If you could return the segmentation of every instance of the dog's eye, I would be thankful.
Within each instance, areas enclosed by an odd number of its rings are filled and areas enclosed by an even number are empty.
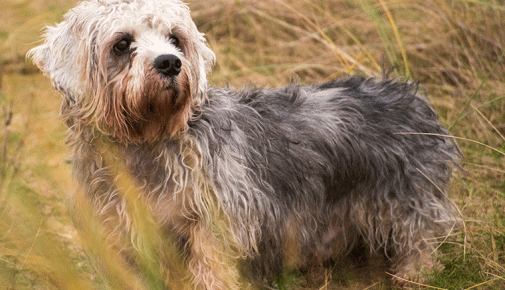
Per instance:
[[[179,38],[174,35],[170,35],[169,38],[169,42],[173,45],[179,48],[180,48],[180,43]]]
[[[115,44],[113,48],[116,53],[121,54],[128,52],[130,48],[131,42],[131,40],[127,39],[121,39]]]

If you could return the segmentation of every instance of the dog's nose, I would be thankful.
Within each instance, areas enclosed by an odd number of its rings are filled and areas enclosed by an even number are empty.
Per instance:
[[[179,74],[181,70],[182,64],[181,60],[176,56],[171,54],[167,54],[165,55],[161,55],[157,57],[154,61],[154,67],[161,73],[168,77],[170,77],[175,76]]]

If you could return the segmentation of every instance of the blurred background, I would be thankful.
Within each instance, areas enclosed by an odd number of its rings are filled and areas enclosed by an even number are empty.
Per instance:
[[[292,81],[311,84],[356,74],[373,77],[418,81],[420,89],[440,116],[442,122],[457,139],[463,154],[462,164],[466,170],[456,170],[449,194],[465,221],[465,226],[448,238],[441,248],[441,260],[446,269],[429,275],[427,284],[415,286],[425,289],[505,289],[505,5],[503,0],[270,0],[217,0],[213,1],[189,1],[193,19],[217,56],[217,63],[208,77],[212,86],[231,86],[238,89],[249,85],[277,87]],[[44,27],[61,21],[64,13],[75,5],[77,1],[59,0],[1,0],[0,6],[0,289],[124,289],[120,280],[127,275],[109,275],[107,271],[98,271],[96,264],[82,248],[105,246],[91,242],[73,224],[68,211],[68,195],[77,188],[72,179],[65,140],[65,127],[59,117],[60,97],[51,84],[25,57],[27,51],[38,44]],[[353,262],[322,267],[308,272],[287,273],[271,286],[279,289],[391,289],[382,266],[374,266],[373,258],[369,266]],[[155,289],[157,284],[135,283],[138,289]]]

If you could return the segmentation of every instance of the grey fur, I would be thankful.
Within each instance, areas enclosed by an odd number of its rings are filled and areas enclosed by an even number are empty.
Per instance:
[[[401,284],[404,279],[421,279],[421,271],[436,268],[436,249],[441,239],[450,234],[458,219],[446,193],[453,165],[458,163],[459,151],[449,132],[442,127],[435,112],[418,93],[415,84],[365,78],[356,76],[313,86],[290,85],[277,89],[252,88],[240,91],[228,88],[207,88],[206,74],[215,58],[191,19],[188,7],[178,0],[94,0],[84,2],[67,14],[65,21],[47,31],[44,43],[29,53],[64,97],[62,113],[68,127],[68,141],[73,150],[73,164],[76,176],[106,227],[111,244],[128,257],[137,233],[127,202],[115,182],[117,177],[100,144],[105,143],[122,159],[153,214],[155,220],[184,253],[194,287],[200,289],[242,289],[246,284],[239,276],[243,275],[260,282],[267,281],[287,267],[306,267],[344,256],[361,240],[373,251],[383,251],[389,258],[396,282]],[[168,55],[181,60],[181,73],[162,77],[152,64],[158,55]],[[165,282],[170,280],[170,257],[160,253],[160,263],[167,268]],[[118,53],[116,44],[126,40],[129,49]]]
[[[232,231],[247,255],[247,267],[255,278],[271,278],[284,270],[284,246],[286,231],[291,231],[300,244],[301,249],[296,266],[303,267],[338,258],[348,253],[360,238],[374,251],[382,250],[389,253],[393,272],[401,276],[405,268],[426,266],[430,270],[430,260],[439,240],[450,233],[458,220],[445,192],[451,173],[451,166],[458,161],[458,150],[449,133],[440,124],[435,113],[424,100],[417,95],[415,84],[353,77],[304,88],[294,84],[280,89],[251,89],[243,91],[211,88],[208,93],[208,100],[190,124],[185,136],[193,141],[201,155],[201,170],[210,179],[219,204],[233,223]],[[126,145],[124,156],[139,184],[145,184],[148,195],[178,195],[191,185],[192,174],[181,157],[186,144],[175,138],[167,138],[155,143]],[[82,183],[94,194],[104,190],[95,187],[110,187],[102,169],[96,167],[95,158],[89,158],[91,149],[76,154],[84,159],[74,161],[78,173],[91,172],[91,176],[82,177]],[[175,231],[183,248],[189,248],[186,226],[166,221],[166,226]],[[111,197],[116,189],[110,188],[100,208],[117,210]],[[197,207],[181,215],[205,216]],[[180,189],[171,182],[175,177],[171,173],[178,170],[185,171],[178,174]],[[291,228],[290,219],[295,219],[297,227]],[[83,148],[81,141],[76,140],[75,146]],[[410,269],[406,277],[414,279],[413,274]]]
[[[451,165],[458,161],[458,149],[453,140],[443,137],[451,135],[440,124],[435,113],[424,100],[417,95],[416,85],[354,77],[309,87],[290,85],[281,89],[254,89],[243,91],[224,89],[210,89],[208,103],[204,106],[200,117],[191,123],[189,134],[195,136],[207,165],[206,169],[218,186],[223,176],[242,182],[248,187],[241,192],[231,192],[223,196],[222,202],[230,216],[248,220],[250,215],[261,215],[260,248],[264,250],[254,259],[253,268],[260,273],[275,273],[282,270],[282,230],[288,216],[294,213],[302,226],[294,231],[300,231],[303,260],[335,258],[329,249],[332,240],[343,238],[336,233],[328,241],[328,228],[336,228],[343,234],[345,248],[338,249],[339,254],[348,252],[360,235],[373,250],[381,248],[394,251],[393,262],[400,263],[403,255],[416,255],[415,251],[433,251],[434,247],[428,240],[447,235],[455,222],[454,212],[444,192],[451,175]],[[234,157],[234,161],[248,169],[246,176],[234,176],[229,169],[220,167],[222,155]],[[245,224],[242,231],[248,231]]]

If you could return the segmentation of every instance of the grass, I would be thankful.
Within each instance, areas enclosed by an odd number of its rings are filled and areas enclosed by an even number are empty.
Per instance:
[[[449,195],[460,209],[466,225],[465,231],[455,234],[441,248],[441,261],[446,268],[430,275],[424,289],[505,289],[505,89],[505,30],[505,4],[498,0],[412,0],[278,0],[268,1],[248,0],[218,1],[191,1],[192,15],[200,30],[205,33],[210,45],[217,57],[217,63],[208,78],[212,85],[228,85],[239,88],[251,84],[276,87],[294,80],[309,84],[353,74],[380,77],[386,75],[402,80],[410,78],[419,81],[421,88],[440,116],[442,122],[458,139],[464,158],[462,162],[465,170],[456,171]],[[0,97],[0,289],[159,289],[159,269],[145,261],[146,273],[151,273],[142,282],[131,276],[104,246],[99,227],[85,209],[78,216],[90,222],[82,228],[76,229],[68,212],[67,195],[75,188],[67,162],[68,152],[64,142],[65,128],[58,116],[60,97],[50,88],[50,82],[24,59],[25,52],[36,44],[43,26],[60,21],[64,12],[74,5],[75,1],[53,0],[3,0],[0,4],[0,72],[2,76]],[[390,289],[387,278],[380,265],[365,267],[351,263],[344,263],[306,273],[294,272],[278,278],[278,289]],[[156,242],[146,239],[145,258],[160,249]],[[107,257],[106,263],[98,264],[94,262],[96,256]]]

